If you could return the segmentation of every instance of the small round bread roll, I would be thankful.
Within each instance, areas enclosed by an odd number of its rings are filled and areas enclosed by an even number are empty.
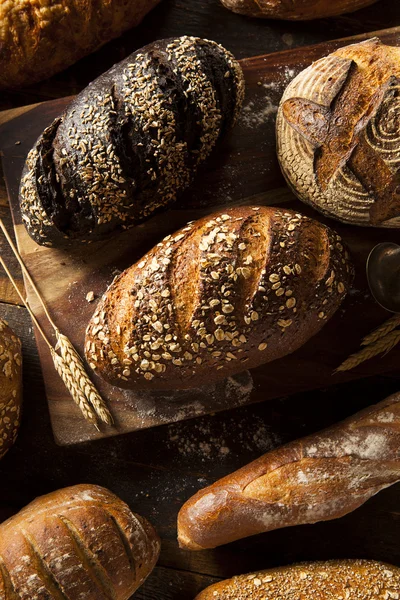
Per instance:
[[[238,13],[256,17],[275,19],[296,20],[309,20],[339,15],[355,11],[370,5],[378,0],[268,0],[221,0],[223,5],[233,11]]]
[[[20,416],[22,400],[22,365],[21,342],[11,329],[6,322],[0,319],[0,458],[2,458],[16,440],[17,435],[20,422]]]
[[[357,225],[400,228],[400,48],[384,45],[377,37],[364,42],[344,47],[319,60],[303,71],[289,84],[282,97],[277,116],[277,151],[282,171],[290,187],[299,198],[324,214],[343,222]]]

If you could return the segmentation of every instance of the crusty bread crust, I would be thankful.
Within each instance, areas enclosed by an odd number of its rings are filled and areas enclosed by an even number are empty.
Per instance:
[[[337,560],[334,561],[302,563],[290,566],[271,569],[250,574],[234,577],[211,586],[207,588],[197,596],[195,600],[278,600],[289,600],[300,598],[310,600],[375,600],[379,598],[394,599],[399,597],[400,583],[400,568],[391,565],[374,561],[362,560]]]
[[[6,322],[0,319],[0,457],[1,459],[15,441],[17,436],[20,423],[20,417],[22,401],[22,363],[21,342],[11,329]]]
[[[178,515],[178,537],[181,547],[194,550],[215,547],[244,537],[285,527],[334,519],[343,516],[359,507],[375,494],[400,480],[400,394],[395,394],[378,404],[358,413],[350,418],[323,431],[292,442],[268,453],[197,493],[185,503]]]
[[[355,11],[372,4],[378,0],[273,0],[221,0],[223,5],[234,12],[250,16],[273,19],[300,20],[309,20],[339,15]]]
[[[88,600],[127,600],[151,572],[157,560],[160,547],[158,536],[151,525],[143,518],[131,512],[128,506],[108,490],[94,485],[78,485],[56,491],[45,496],[38,498],[0,526],[0,597],[12,600],[41,600],[47,598],[77,600],[81,598]]]
[[[298,213],[272,207],[246,206],[227,209],[192,223],[166,238],[114,281],[101,300],[87,328],[85,351],[90,366],[105,379],[115,385],[128,388],[175,389],[199,386],[276,359],[294,351],[320,330],[338,308],[351,284],[353,271],[340,237],[327,227]]]
[[[0,89],[28,85],[49,77],[74,63],[86,55],[96,50],[107,42],[140,23],[143,18],[160,0],[72,0],[0,0]]]

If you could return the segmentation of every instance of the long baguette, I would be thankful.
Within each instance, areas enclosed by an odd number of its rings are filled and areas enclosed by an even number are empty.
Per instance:
[[[332,427],[274,450],[195,494],[182,508],[178,516],[178,535],[180,547],[195,550],[215,547],[238,539],[284,527],[334,519],[343,516],[357,508],[378,492],[400,480],[400,394],[396,394]]]

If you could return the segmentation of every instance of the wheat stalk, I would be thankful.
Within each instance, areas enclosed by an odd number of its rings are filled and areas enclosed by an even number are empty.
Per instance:
[[[73,377],[81,391],[94,409],[98,417],[104,422],[109,425],[113,425],[113,418],[104,401],[89,378],[85,370],[80,356],[68,338],[56,328],[57,345],[60,349],[61,355],[68,367]]]
[[[389,333],[375,342],[368,345],[363,348],[358,352],[352,355],[339,366],[335,371],[335,373],[340,372],[347,371],[354,368],[363,362],[381,353],[387,353],[400,342],[400,331],[396,330]]]
[[[78,386],[75,378],[66,361],[51,347],[50,351],[55,368],[65,385],[73,399],[81,411],[84,417],[87,421],[95,426],[98,431],[97,421],[95,413],[89,403],[87,399]]]
[[[68,338],[61,333],[53,321],[39,292],[3,223],[0,218],[0,226],[11,248],[32,288],[40,302],[47,318],[55,333],[62,357],[62,363],[60,357],[55,351],[37,320],[29,305],[28,301],[21,294],[12,275],[1,257],[0,262],[14,287],[16,291],[50,350],[55,368],[60,375],[76,404],[80,407],[85,418],[97,426],[96,418],[88,418],[88,408],[94,415],[97,414],[100,419],[111,426],[114,422],[111,414],[86,372],[81,358]],[[77,401],[81,394],[85,400]],[[95,412],[90,408],[91,403]]]
[[[366,346],[372,344],[383,337],[384,337],[393,330],[400,325],[400,314],[396,314],[386,321],[380,326],[364,338],[361,343],[361,346]]]

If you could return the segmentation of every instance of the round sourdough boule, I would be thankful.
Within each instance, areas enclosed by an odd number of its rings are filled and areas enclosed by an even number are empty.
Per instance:
[[[376,38],[364,42],[344,47],[319,60],[303,71],[289,84],[282,97],[277,116],[277,151],[282,171],[290,187],[299,198],[324,214],[344,222],[357,225],[400,228],[400,48],[384,45]]]
[[[275,19],[298,20],[309,20],[339,15],[352,12],[372,4],[378,0],[273,0],[221,0],[224,6],[232,11],[250,16],[257,17]]]
[[[232,127],[240,110],[244,95],[244,79],[241,67],[230,52],[217,43],[199,38],[184,36],[154,42],[138,50],[100,76],[82,91],[65,110],[41,135],[28,155],[22,176],[19,197],[23,222],[32,238],[39,244],[47,246],[65,246],[72,241],[89,242],[137,225],[158,211],[167,208],[192,181],[198,168],[208,157],[223,134]]]
[[[363,600],[394,599],[399,597],[400,583],[400,568],[391,565],[370,560],[336,560],[332,561],[303,563],[271,569],[250,574],[237,576],[210,586],[200,593],[195,600],[327,600]]]
[[[11,329],[6,322],[0,319],[0,460],[13,444],[16,439],[20,423],[20,418],[22,399],[22,363],[21,342]]]
[[[99,303],[87,329],[85,347],[86,357],[91,367],[106,380],[117,386],[134,389],[180,389],[200,386],[279,358],[294,351],[319,331],[340,305],[351,283],[353,271],[340,237],[327,227],[298,213],[273,207],[245,206],[227,209],[191,223],[158,244],[139,261],[116,278]]]
[[[61,489],[36,499],[15,515],[0,525],[0,598],[10,600],[48,600],[52,599],[85,600],[128,600],[152,571],[157,561],[160,549],[160,541],[152,525],[144,518],[132,512],[126,504],[110,491],[97,485],[83,484]]]

